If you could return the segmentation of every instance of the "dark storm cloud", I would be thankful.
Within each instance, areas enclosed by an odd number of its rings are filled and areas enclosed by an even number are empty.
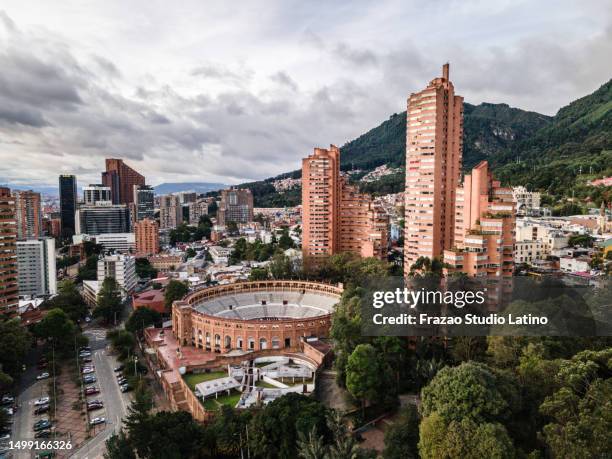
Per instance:
[[[39,112],[22,108],[13,109],[5,103],[2,103],[0,98],[0,124],[4,123],[11,124],[34,127],[35,128],[39,128],[45,126],[49,126],[49,123],[44,119],[43,115]]]

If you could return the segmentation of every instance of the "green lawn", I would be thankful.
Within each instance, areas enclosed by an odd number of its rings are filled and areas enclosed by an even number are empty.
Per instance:
[[[258,381],[257,381],[255,385],[256,387],[271,388],[277,389],[278,387],[271,384],[262,380]]]
[[[216,399],[214,398],[210,398],[206,399],[203,403],[204,408],[210,411],[214,411],[218,410],[221,405],[226,405],[231,407],[235,407],[239,400],[241,395],[240,391],[232,390],[230,395],[226,395],[220,396]]]
[[[254,364],[255,367],[260,368],[268,365],[273,363],[275,362],[269,361],[265,361],[263,362],[258,362]]]
[[[195,391],[195,387],[197,384],[202,382],[220,378],[227,377],[227,371],[216,371],[216,372],[193,374],[195,373],[184,374],[183,378],[186,383],[192,391]]]

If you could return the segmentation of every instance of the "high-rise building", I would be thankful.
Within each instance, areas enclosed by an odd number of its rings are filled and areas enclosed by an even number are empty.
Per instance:
[[[230,222],[241,223],[247,223],[253,221],[253,196],[250,189],[233,189],[221,190],[221,199],[217,213],[218,225],[223,226]]]
[[[105,203],[98,203],[98,205],[92,206],[81,206],[76,213],[76,233],[81,234],[96,235],[108,233],[130,233],[130,212],[126,205],[113,205]]]
[[[108,202],[109,204],[112,200],[111,192],[111,188],[107,186],[100,184],[91,184],[88,186],[83,188],[83,204],[87,206],[94,205],[101,202],[103,203]]]
[[[145,185],[145,177],[127,165],[120,159],[106,158],[106,171],[102,173],[102,183],[111,189],[112,204],[129,204],[133,202],[134,198],[134,187],[140,185]]]
[[[502,188],[499,181],[493,180],[486,161],[482,161],[472,170],[471,174],[465,176],[463,185],[457,188],[455,214],[454,247],[444,250],[444,258],[447,273],[462,272],[472,277],[500,280],[511,278],[513,273],[515,232],[515,207],[512,188]]]
[[[43,231],[42,225],[41,197],[40,193],[35,192],[31,191],[13,191],[15,201],[15,205],[17,228],[17,238],[20,240],[31,238],[37,238],[41,236]]]
[[[315,147],[313,155],[303,159],[302,166],[302,247],[304,258],[314,262],[318,259],[342,252],[356,253],[364,257],[375,257],[382,258],[386,255],[388,218],[381,209],[375,206],[370,196],[359,192],[356,188],[348,184],[339,171],[340,155],[339,149],[332,145],[329,150]]]
[[[108,277],[115,279],[121,289],[124,296],[131,294],[135,289],[137,282],[137,277],[135,267],[135,257],[127,255],[115,254],[102,257],[98,260],[97,271],[97,278],[100,285]]]
[[[189,223],[192,225],[197,225],[199,222],[201,217],[208,214],[208,210],[209,204],[207,199],[198,199],[197,201],[193,202],[187,204],[189,213]]]
[[[4,187],[0,187],[0,314],[7,314],[11,315],[15,313],[18,306],[18,281],[16,243],[17,231],[15,213],[15,200],[11,193],[9,188]]]
[[[178,196],[170,194],[168,195],[164,195],[160,197],[160,211],[159,215],[160,225],[160,229],[173,229],[183,223],[183,209]]]
[[[454,94],[454,88],[449,78],[449,64],[444,64],[442,76],[432,80],[424,90],[410,95],[408,101],[407,118],[406,168],[404,269],[407,274],[412,264],[420,257],[434,258],[442,256],[444,249],[452,247],[453,239],[455,194],[460,178],[462,157],[463,119],[463,98]]]
[[[147,256],[159,253],[159,226],[155,220],[149,219],[143,219],[135,224],[134,230],[136,241],[136,252],[138,256]]]
[[[153,187],[145,185],[139,185],[134,188],[133,208],[134,212],[133,219],[135,223],[146,218],[150,219],[154,218],[155,206],[155,195]]]
[[[61,229],[62,237],[70,237],[75,234],[75,215],[77,207],[77,186],[76,177],[73,175],[60,175],[59,180],[60,206]]]
[[[32,296],[36,297],[41,296],[53,295],[57,293],[56,265],[55,252],[55,240],[52,238],[40,238],[17,241],[17,255],[18,277],[19,295],[24,296]]]

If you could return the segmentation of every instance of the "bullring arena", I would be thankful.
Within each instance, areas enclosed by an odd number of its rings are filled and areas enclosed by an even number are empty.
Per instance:
[[[342,286],[306,281],[275,280],[243,282],[200,289],[173,303],[171,328],[146,330],[148,364],[153,369],[173,408],[190,411],[197,420],[206,421],[223,405],[244,408],[265,404],[288,392],[313,393],[318,373],[331,355],[331,347],[326,339],[329,335],[333,310],[342,295]]]
[[[334,304],[338,303],[342,290],[340,286],[304,281],[260,281],[236,283],[203,289],[190,294],[182,301],[175,302],[173,306],[172,323],[173,332],[183,346],[190,345],[205,350],[222,353],[238,350],[247,351],[274,349],[298,349],[300,338],[328,336]]]

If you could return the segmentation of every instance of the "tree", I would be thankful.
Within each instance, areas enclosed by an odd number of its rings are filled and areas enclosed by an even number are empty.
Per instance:
[[[271,263],[270,261],[269,270],[271,275],[273,279],[291,279],[295,277],[296,273],[296,268],[294,262],[287,256],[284,253],[280,252],[273,256]]]
[[[457,421],[452,421],[448,424],[437,412],[423,420],[420,426],[420,434],[419,449],[420,457],[424,459],[478,459],[483,457],[501,459],[510,459],[516,457],[513,444],[504,427],[498,423],[485,423],[479,424],[468,418]]]
[[[77,282],[81,282],[84,280],[97,280],[97,273],[98,255],[94,254],[88,256],[84,265],[79,268],[77,278]]]
[[[318,401],[309,397],[295,393],[289,393],[271,402],[255,415],[249,426],[249,433],[251,450],[257,457],[268,458],[293,458],[297,456],[297,441],[299,432],[308,433],[314,428],[318,434],[323,436],[325,443],[329,442],[331,435],[326,423],[327,409]]]
[[[146,307],[138,307],[130,315],[125,324],[125,329],[133,333],[139,333],[148,326],[153,325],[160,324],[162,319],[160,314],[158,312]]]
[[[57,308],[49,311],[45,316],[34,328],[34,332],[38,337],[54,344],[56,350],[61,354],[65,355],[74,351],[75,344],[79,346],[86,342],[86,338],[79,334],[75,325],[63,310]]]
[[[123,309],[123,305],[121,296],[120,287],[114,278],[107,277],[104,280],[97,297],[97,305],[93,312],[94,317],[101,317],[107,324],[117,320]]]
[[[190,247],[185,251],[185,255],[187,259],[195,257],[197,254],[198,253],[194,249]]]
[[[0,320],[0,367],[3,373],[12,378],[18,377],[22,372],[24,362],[28,351],[31,345],[31,337],[29,332],[20,323],[18,318],[6,320]]]
[[[119,435],[115,433],[108,438],[105,443],[106,447],[106,451],[104,454],[104,459],[136,459],[136,457],[128,439],[123,431],[119,431]]]
[[[298,432],[298,440],[297,444],[298,456],[303,459],[325,459],[327,455],[327,449],[322,436],[317,434],[315,425],[305,436],[304,432]]]
[[[252,268],[252,269],[249,275],[249,281],[267,280],[269,278],[268,271],[267,269],[263,268]]]
[[[57,296],[47,301],[47,304],[50,309],[59,308],[65,312],[73,322],[77,322],[85,317],[88,311],[88,309],[75,283],[70,280],[65,280],[60,283]]]
[[[381,360],[374,346],[367,344],[359,344],[355,348],[351,355],[349,356],[346,369],[346,385],[348,390],[356,399],[360,400],[364,409],[367,401],[375,402],[383,399],[393,386],[389,368],[384,361]]]
[[[239,229],[238,228],[238,224],[234,221],[228,221],[226,224],[226,228],[227,232],[230,236],[234,236],[238,234]]]
[[[409,405],[401,411],[393,424],[385,431],[384,441],[385,447],[383,453],[383,459],[414,459],[418,458],[419,427],[419,418],[417,410],[414,405]]]
[[[294,243],[293,239],[289,236],[289,232],[287,228],[284,228],[282,231],[281,237],[279,238],[278,245],[282,250],[286,250],[294,247]]]
[[[136,340],[133,334],[127,330],[119,329],[114,329],[107,332],[107,339],[109,339],[114,349],[118,351],[120,359],[122,360],[126,359],[133,350],[136,344]]]
[[[158,273],[156,269],[152,267],[152,266],[147,258],[136,258],[135,262],[136,272],[139,278],[144,279],[153,279],[157,278]]]
[[[487,347],[486,337],[468,336],[453,337],[451,350],[450,352],[456,363],[466,362],[472,360],[483,360],[484,358]]]
[[[171,312],[172,304],[174,301],[182,299],[188,292],[189,290],[186,284],[180,281],[174,280],[170,280],[167,285],[165,290],[164,297],[164,302],[167,314]]]
[[[610,434],[612,427],[612,379],[610,375],[610,364],[612,357],[612,347],[602,351],[583,351],[572,358],[561,363],[555,378],[558,388],[554,393],[546,398],[540,408],[540,412],[549,418],[550,422],[543,427],[542,435],[553,457],[581,458],[606,457],[612,449],[612,441]]]

